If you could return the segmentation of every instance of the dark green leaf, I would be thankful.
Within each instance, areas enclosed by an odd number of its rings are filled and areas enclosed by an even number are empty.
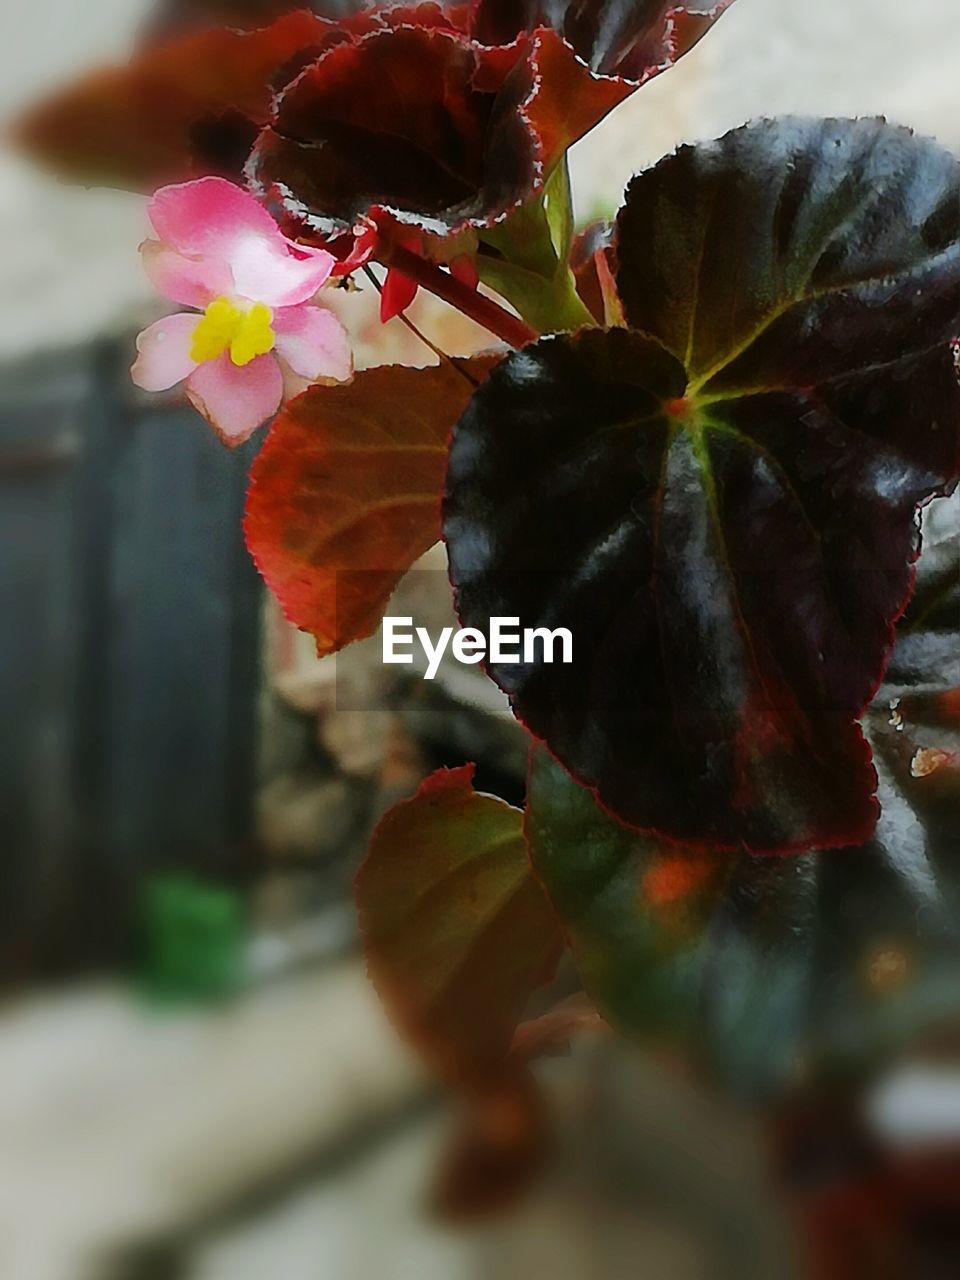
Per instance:
[[[534,865],[562,918],[585,988],[611,1023],[630,1035],[679,1038],[736,1088],[778,1088],[829,1068],[864,1069],[939,1021],[960,1017],[960,692],[949,685],[957,673],[948,669],[932,684],[923,670],[884,685],[863,722],[875,753],[882,813],[873,839],[859,847],[778,859],[690,851],[628,830],[616,823],[541,748],[533,756],[528,797],[527,833]],[[917,631],[900,636],[889,672],[910,672],[911,660],[900,653],[915,644]],[[960,661],[959,617],[947,634]]]
[[[605,806],[629,825],[693,845],[772,852],[860,843],[871,834],[877,813],[870,753],[857,721],[881,678],[897,617],[909,596],[918,544],[916,505],[948,487],[958,472],[960,399],[952,342],[960,326],[960,165],[942,149],[878,122],[787,122],[752,125],[704,147],[683,149],[632,183],[619,224],[619,290],[633,331],[590,332],[543,340],[506,360],[473,400],[455,432],[447,483],[445,529],[462,621],[485,629],[491,616],[519,617],[523,626],[567,627],[574,636],[574,663],[494,662],[490,668],[524,722]]]
[[[960,885],[955,858],[960,832],[946,810],[960,798],[957,773],[948,762],[939,767],[944,776],[911,777],[917,736],[897,740],[880,710],[874,721],[883,811],[874,839],[858,848],[810,853],[791,859],[758,860],[746,854],[699,854],[628,831],[603,813],[590,795],[540,749],[531,770],[527,829],[534,863],[565,923],[584,986],[610,1024],[630,1036],[679,1038],[734,1088],[786,1088],[799,1072],[864,1065],[940,1019],[960,1017]]]

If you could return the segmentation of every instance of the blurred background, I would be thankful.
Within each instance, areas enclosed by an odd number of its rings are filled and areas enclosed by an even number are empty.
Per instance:
[[[892,1062],[851,1109],[809,1104],[775,1116],[704,1091],[685,1063],[592,1037],[544,1069],[555,1154],[532,1195],[509,1217],[467,1229],[437,1223],[423,1206],[455,1104],[440,1097],[389,1026],[366,981],[357,946],[349,884],[375,819],[437,765],[479,761],[478,785],[516,802],[522,797],[525,743],[493,687],[455,667],[434,684],[395,685],[378,711],[337,707],[335,659],[320,663],[267,599],[243,548],[240,524],[246,471],[258,441],[228,455],[185,402],[137,393],[127,378],[135,333],[159,313],[136,252],[147,231],[142,197],[64,187],[7,152],[0,159],[0,502],[0,1269],[2,1280],[247,1280],[331,1280],[555,1277],[559,1280],[960,1276],[956,1146],[960,1136],[960,1078],[954,1054]],[[580,222],[614,212],[627,178],[683,141],[716,135],[758,114],[884,114],[960,150],[960,14],[955,0],[741,0],[685,61],[623,105],[571,157]],[[127,57],[148,5],[142,0],[33,0],[4,12],[0,106],[4,120],[84,69]],[[398,321],[381,330],[370,289],[335,299],[364,364],[431,359]],[[467,352],[485,341],[466,321],[421,297],[412,316],[448,352]],[[921,1202],[916,1251],[904,1250],[898,1231],[906,1202],[932,1177],[939,1195]],[[445,576],[417,574],[404,589],[422,601]],[[841,1166],[843,1194],[807,1197],[802,1186],[826,1186]],[[811,1263],[810,1237],[831,1242]],[[441,590],[426,608],[449,609]],[[420,568],[443,569],[436,552]]]

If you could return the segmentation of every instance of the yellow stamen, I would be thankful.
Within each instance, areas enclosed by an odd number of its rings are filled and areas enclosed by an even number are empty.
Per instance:
[[[275,343],[275,336],[271,326],[272,310],[264,304],[258,302],[242,315],[235,335],[231,343],[231,358],[234,364],[242,366],[247,364],[257,357],[271,351]]]
[[[275,343],[275,336],[271,326],[272,310],[261,302],[242,310],[227,297],[219,297],[208,305],[194,332],[191,347],[191,358],[200,364],[218,358],[229,349],[231,360],[236,366],[245,366],[258,357],[272,350]]]
[[[216,359],[225,352],[230,345],[236,331],[240,316],[239,309],[225,297],[220,297],[207,306],[204,316],[198,323],[192,338],[191,355],[192,359],[201,363]]]

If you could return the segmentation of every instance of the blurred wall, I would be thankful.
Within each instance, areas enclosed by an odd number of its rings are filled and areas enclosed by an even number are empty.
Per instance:
[[[597,202],[606,210],[616,209],[624,186],[634,171],[654,163],[681,142],[719,135],[751,118],[792,113],[820,116],[882,115],[939,139],[943,144],[960,151],[960,6],[953,0],[737,0],[729,11],[691,54],[620,107],[598,130],[573,150],[573,168],[581,219],[592,215]]]

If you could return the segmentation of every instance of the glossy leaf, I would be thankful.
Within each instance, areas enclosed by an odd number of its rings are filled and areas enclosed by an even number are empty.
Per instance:
[[[538,6],[512,6],[511,16],[485,5],[445,4],[441,20],[426,22],[424,12],[382,9],[384,26],[329,52],[281,97],[275,119],[256,144],[247,171],[254,188],[304,234],[327,236],[349,230],[361,216],[412,224],[440,236],[454,235],[466,227],[491,228],[541,190],[564,152],[643,82],[684,54],[726,6],[697,14],[656,2],[619,6],[611,48],[607,48],[610,13],[601,17],[598,5],[577,19],[544,14]]]
[[[937,1022],[960,1015],[960,881],[956,864],[960,772],[916,778],[910,768],[918,742],[950,739],[891,717],[887,691],[866,722],[877,753],[883,811],[874,839],[857,848],[809,853],[791,859],[757,860],[746,854],[709,854],[686,851],[625,829],[603,813],[589,794],[540,749],[532,762],[527,829],[534,865],[563,920],[580,975],[602,1014],[621,1032],[646,1039],[680,1041],[732,1089],[781,1091],[830,1071],[865,1070]]]
[[[534,39],[496,48],[475,42],[453,26],[441,23],[404,26],[393,10],[390,24],[330,50],[280,97],[273,121],[256,142],[245,173],[253,188],[294,231],[306,236],[328,237],[349,231],[361,217],[372,219],[388,239],[394,222],[415,227],[439,237],[454,236],[468,228],[492,228],[541,192],[566,148],[585,134],[638,86],[630,81],[596,77],[553,30],[538,31]]]
[[[399,221],[444,238],[471,227],[490,227],[541,191],[562,153],[644,80],[675,61],[716,17],[645,3],[616,14],[615,50],[607,57],[597,6],[580,22],[552,23],[534,6],[520,23],[494,18],[468,0],[371,4],[317,0],[309,14],[282,0],[203,0],[191,7],[176,0],[163,8],[155,28],[165,38],[139,48],[128,66],[90,75],[35,110],[19,127],[20,141],[53,168],[73,178],[147,188],[209,172],[248,181],[292,234],[312,238],[350,233],[360,215],[376,225],[388,248]],[[589,60],[619,69],[617,74],[595,75]],[[504,27],[504,40],[492,39],[494,26]],[[214,20],[242,29],[208,28]],[[281,14],[267,28],[248,29]]]
[[[304,230],[326,235],[349,231],[360,217],[387,214],[443,235],[472,223],[478,225],[502,215],[532,188],[536,164],[536,141],[518,111],[498,112],[498,93],[509,64],[517,60],[518,50],[505,63],[502,51],[486,50],[447,31],[404,28],[374,33],[330,50],[281,97],[274,121],[257,143],[247,171],[256,191],[276,203]],[[496,132],[497,162],[491,163],[487,151]]]
[[[489,0],[478,0],[474,27],[479,38],[498,44],[506,44],[522,32],[545,26],[561,35],[593,72],[642,82],[689,51],[733,0],[721,0],[711,5],[708,0],[676,4],[666,0]]]
[[[478,383],[496,362],[496,357],[476,357],[425,369],[391,366],[360,372],[350,384],[310,389],[288,404],[277,418],[251,470],[245,522],[247,547],[290,621],[316,637],[319,653],[329,653],[374,631],[399,577],[439,538],[440,502],[450,429]]]
[[[613,1026],[632,1035],[677,1039],[692,1047],[727,1083],[742,1089],[791,1089],[798,1083],[815,1086],[825,1071],[875,1069],[880,1056],[899,1050],[918,1034],[960,1014],[960,764],[960,691],[953,687],[960,661],[960,614],[948,623],[901,629],[885,683],[864,719],[876,756],[883,813],[873,839],[858,848],[810,853],[793,859],[758,860],[746,855],[687,851],[625,829],[603,813],[591,796],[540,749],[532,756],[526,829],[535,868],[558,910],[586,989]],[[943,499],[929,508],[924,525],[932,544],[919,561],[922,581],[942,577],[942,561],[935,551],[956,535],[935,531],[951,505]],[[916,663],[917,642],[927,636],[950,637],[954,659],[932,680],[929,666]]]
[[[444,523],[463,624],[485,628],[491,616],[518,616],[523,626],[567,626],[574,635],[574,663],[496,662],[489,668],[533,733],[624,822],[683,843],[770,852],[857,843],[869,837],[876,817],[871,756],[856,721],[880,679],[897,617],[909,595],[918,543],[915,506],[948,486],[957,474],[960,392],[950,343],[960,324],[960,165],[937,146],[876,122],[781,122],[747,127],[702,148],[685,148],[633,182],[620,220],[618,285],[629,323],[653,336],[616,330],[543,340],[506,360],[476,397],[454,433]]]
[[[552,975],[561,947],[556,919],[530,868],[523,837],[521,813],[494,797],[476,793],[471,786],[473,766],[433,773],[413,797],[390,810],[375,831],[368,855],[357,876],[356,896],[370,976],[394,1021],[446,1077],[477,1082],[497,1077],[509,1053],[514,1033],[531,993]]]

